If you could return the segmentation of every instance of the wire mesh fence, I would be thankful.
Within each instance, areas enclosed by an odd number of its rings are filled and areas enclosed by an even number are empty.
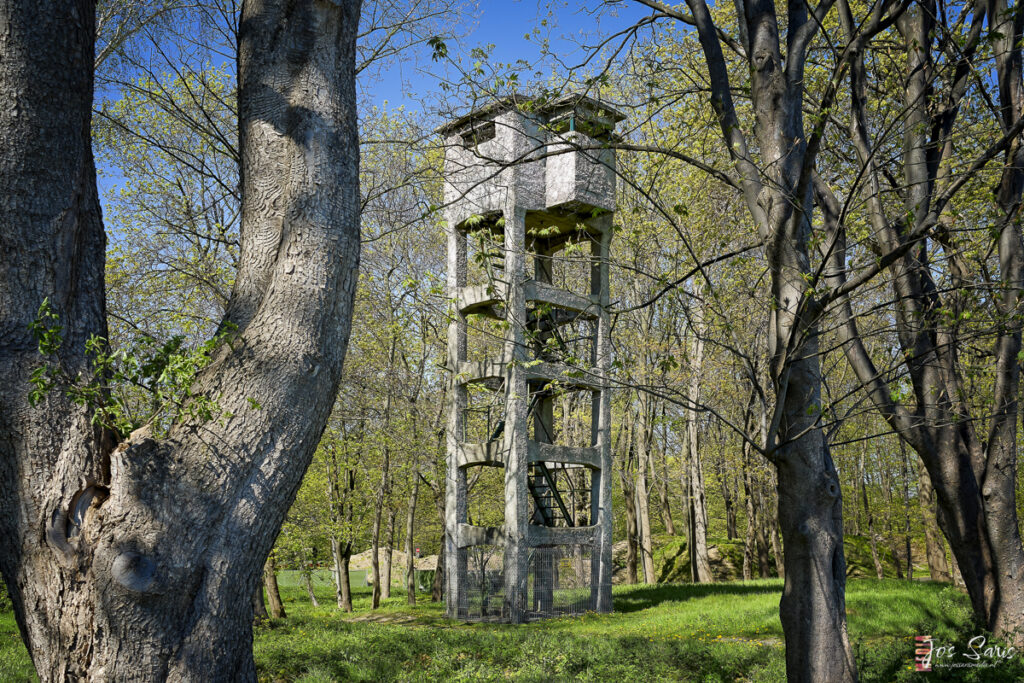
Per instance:
[[[458,551],[466,554],[465,573],[460,575],[459,579],[463,587],[463,597],[459,607],[459,618],[468,621],[500,621],[506,616],[504,593],[504,576],[502,547],[495,545],[475,545]]]
[[[575,545],[562,545],[530,549],[527,589],[527,619],[537,619],[568,615],[579,615],[591,609],[591,552],[589,546]]]
[[[561,616],[580,615],[592,609],[591,547],[581,545],[563,545],[528,549],[527,578],[522,595],[506,598],[502,548],[494,545],[477,545],[459,551],[466,553],[465,572],[459,576],[463,589],[458,618],[467,621],[503,621],[509,619],[509,604],[514,601],[525,607],[525,619],[532,620]]]

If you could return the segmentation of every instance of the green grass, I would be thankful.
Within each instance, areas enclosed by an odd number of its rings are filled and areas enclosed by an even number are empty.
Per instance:
[[[328,572],[316,573],[314,585],[321,607],[312,608],[295,572],[280,573],[280,585],[289,617],[264,624],[256,630],[254,652],[261,681],[460,681],[516,680],[521,681],[784,681],[784,649],[777,609],[782,585],[778,579],[708,585],[615,586],[613,614],[556,619],[517,626],[494,624],[466,624],[445,620],[441,606],[422,594],[416,608],[407,607],[401,589],[376,612],[369,611],[370,594],[359,576],[353,576],[354,614],[344,615],[336,609]],[[976,669],[916,674],[910,671],[914,635],[927,633],[942,641],[963,643],[970,634],[970,610],[965,595],[948,586],[923,582],[859,579],[848,583],[847,599],[849,626],[864,683],[919,680],[1007,681],[1024,680],[1024,659],[993,669]],[[31,670],[9,613],[0,616],[0,681],[24,680]]]

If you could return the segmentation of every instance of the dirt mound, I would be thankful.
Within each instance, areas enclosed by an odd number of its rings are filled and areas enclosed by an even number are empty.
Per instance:
[[[350,557],[350,570],[354,571],[357,570],[370,569],[372,561],[372,548]],[[418,570],[432,570],[436,569],[438,556],[436,554],[422,557],[414,561],[415,568]],[[399,550],[394,550],[392,556],[392,563],[393,573],[396,568],[399,569],[406,567],[406,554]],[[378,556],[380,561],[383,565],[384,553],[384,549],[380,548]]]

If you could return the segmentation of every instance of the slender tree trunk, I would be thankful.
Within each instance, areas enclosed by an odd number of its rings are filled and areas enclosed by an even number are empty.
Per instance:
[[[434,578],[431,589],[431,602],[440,602],[444,596],[445,582],[444,561],[445,545],[442,531],[442,538]]]
[[[742,473],[747,525],[744,543],[743,568],[743,579],[748,581],[753,579],[752,570],[755,552],[755,529],[758,523],[756,506],[753,491],[751,467],[749,452],[749,444],[744,443]]]
[[[331,543],[337,606],[344,612],[352,612],[351,590],[349,572],[349,561],[351,554],[351,542],[343,544],[337,539],[332,536]]]
[[[904,443],[900,441],[901,460],[900,475],[903,482],[904,533],[904,543],[908,580],[913,580],[914,570],[912,548],[911,507],[909,482],[910,476],[910,465],[908,455]]]
[[[650,435],[649,426],[648,396],[641,392],[635,435],[637,440],[636,451],[638,470],[635,491],[635,503],[637,519],[637,532],[644,578],[644,582],[650,584],[656,583],[656,578],[653,560],[653,550],[649,511],[648,488],[649,439]]]
[[[304,584],[307,594],[313,607],[319,607],[319,603],[315,594],[312,579],[312,570],[307,570],[302,572]]]
[[[881,466],[882,482],[882,487],[885,497],[888,512],[886,525],[888,530],[888,535],[890,551],[893,557],[897,579],[901,581],[904,577],[897,538],[897,536],[894,526],[892,511],[894,511],[892,495],[893,484],[889,460],[887,458]]]
[[[668,463],[668,422],[666,418],[666,402],[661,402],[662,426],[661,469],[658,484],[658,488],[661,514],[666,533],[672,536],[677,536],[677,531],[671,513],[670,505]]]
[[[416,591],[414,546],[415,516],[419,493],[419,476],[415,472],[412,476],[413,481],[409,501],[406,523],[405,545],[406,561],[406,582],[407,604],[411,606],[416,604]],[[414,461],[414,471],[417,466]]]
[[[877,578],[880,579],[884,578],[884,574],[883,567],[880,561],[877,546],[876,535],[873,520],[873,516],[870,508],[866,484],[865,457],[863,447],[860,451],[858,461],[858,481],[867,527],[867,532],[872,559]]]
[[[688,459],[692,537],[692,563],[694,580],[703,583],[713,582],[714,578],[711,572],[707,540],[708,519],[702,460],[700,449],[700,435],[696,412],[693,408],[700,404],[704,361],[705,328],[702,299],[704,288],[697,284],[694,288],[694,303],[691,308],[691,322],[693,337],[688,395],[692,408],[687,411],[686,427],[687,431]]]
[[[758,508],[761,512],[756,525],[756,545],[758,560],[759,575],[763,578],[770,578],[772,574],[769,553],[768,528],[768,509],[765,504],[765,498],[763,489],[760,485],[758,488]]]
[[[271,617],[277,619],[287,618],[280,594],[276,576],[276,570],[273,555],[271,554],[264,565],[263,576],[264,587],[267,594],[267,600],[269,604],[269,612]]]
[[[735,540],[738,536],[735,503],[735,492],[732,486],[733,480],[726,471],[724,458],[719,458],[716,463],[716,471],[720,482],[722,486],[723,500],[726,516],[726,531],[728,540]]]
[[[662,471],[658,482],[659,508],[666,533],[673,536],[677,535],[677,531],[671,513],[669,498],[667,463],[666,464],[667,456],[663,456],[662,461]]]
[[[785,578],[785,559],[780,536],[777,520],[777,512],[776,515],[771,517],[769,522],[770,528],[770,536],[773,552],[776,562],[776,572],[779,578]]]
[[[391,508],[388,514],[388,522],[387,541],[384,553],[383,571],[382,572],[381,598],[386,599],[390,598],[390,593],[392,573],[393,548],[394,544],[395,527],[397,515],[397,509]]]

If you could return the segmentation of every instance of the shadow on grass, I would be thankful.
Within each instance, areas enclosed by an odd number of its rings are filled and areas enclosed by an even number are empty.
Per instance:
[[[782,594],[782,581],[778,580],[747,583],[697,584],[662,584],[637,586],[613,596],[613,607],[616,612],[628,613],[651,608],[665,602],[675,602],[719,595]]]

